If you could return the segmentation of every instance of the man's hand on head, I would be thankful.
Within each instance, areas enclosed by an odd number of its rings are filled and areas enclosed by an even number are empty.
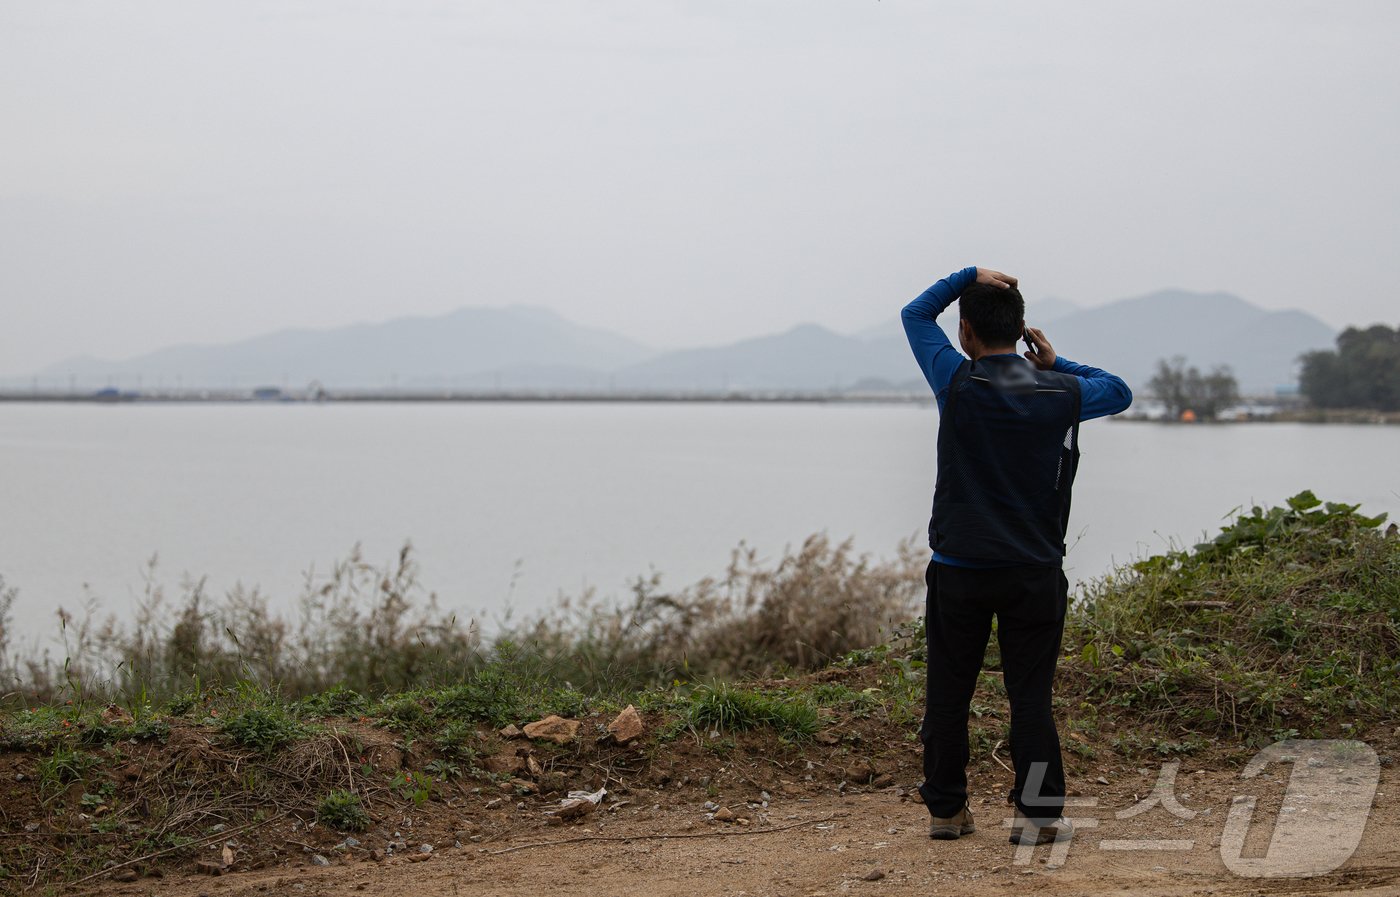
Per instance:
[[[978,267],[976,281],[978,283],[994,285],[1000,288],[1004,289],[1016,286],[1018,282],[1016,277],[991,269]]]
[[[1035,351],[1027,351],[1022,354],[1040,370],[1051,370],[1057,358],[1053,347],[1040,329],[1027,326],[1026,332]]]

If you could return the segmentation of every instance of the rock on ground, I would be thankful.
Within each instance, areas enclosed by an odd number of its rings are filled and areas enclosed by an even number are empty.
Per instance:
[[[524,727],[523,731],[526,736],[533,739],[547,740],[557,744],[565,744],[575,739],[580,723],[576,720],[566,719],[553,714],[540,720],[528,724]]]
[[[644,731],[643,723],[640,715],[634,706],[630,704],[606,727],[608,732],[616,743],[625,744],[639,737]]]

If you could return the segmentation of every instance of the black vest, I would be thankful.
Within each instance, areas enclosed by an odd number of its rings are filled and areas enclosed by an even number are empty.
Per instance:
[[[929,531],[930,547],[949,556],[1014,564],[1059,566],[1064,555],[1072,486],[1079,458],[1078,435],[1080,408],[1080,383],[1074,375],[1037,370],[1018,355],[994,355],[961,364],[951,381],[940,421],[937,445],[937,480]]]

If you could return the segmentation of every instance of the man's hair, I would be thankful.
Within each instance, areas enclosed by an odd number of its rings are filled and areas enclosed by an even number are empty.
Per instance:
[[[1013,344],[1022,337],[1025,309],[1024,299],[1016,287],[1005,288],[989,284],[974,283],[962,292],[959,299],[961,317],[969,323],[973,332],[983,343],[994,346]]]

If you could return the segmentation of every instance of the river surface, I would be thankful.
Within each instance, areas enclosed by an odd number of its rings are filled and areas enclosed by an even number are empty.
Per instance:
[[[527,614],[592,587],[601,598],[624,596],[629,580],[656,569],[671,587],[723,572],[732,548],[742,539],[770,558],[822,530],[880,556],[925,530],[934,477],[937,413],[931,405],[596,403],[386,404],[0,405],[0,576],[19,591],[12,630],[24,643],[55,630],[54,612],[95,600],[104,611],[126,614],[143,591],[146,562],[157,556],[156,578],[173,594],[186,577],[206,577],[209,592],[257,584],[277,608],[292,611],[308,572],[317,577],[361,543],[366,560],[387,564],[407,540],[413,543],[423,583],[445,605],[490,627],[506,613]],[[1256,502],[1275,503],[1307,487],[1328,500],[1360,502],[1371,512],[1400,510],[1400,427],[1287,424],[1188,426],[1096,420],[1085,425],[1066,568],[1073,582],[1099,576],[1118,563],[1214,532],[1233,509]]]

